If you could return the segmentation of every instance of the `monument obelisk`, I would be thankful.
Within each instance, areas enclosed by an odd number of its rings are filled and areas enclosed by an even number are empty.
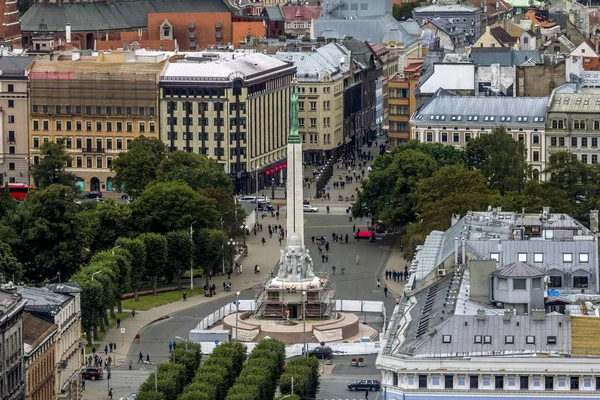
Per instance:
[[[287,240],[294,234],[298,236],[300,240],[300,247],[304,247],[303,183],[302,154],[302,139],[298,132],[298,103],[297,82],[295,77],[292,81],[292,92],[290,104],[290,131],[288,136],[287,153],[287,164],[288,168],[287,179]]]

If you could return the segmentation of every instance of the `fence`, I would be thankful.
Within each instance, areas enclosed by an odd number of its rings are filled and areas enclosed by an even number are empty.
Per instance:
[[[326,345],[332,348],[335,357],[337,355],[355,355],[376,354],[379,352],[380,344],[379,342],[361,342],[359,343],[327,343]],[[295,345],[286,346],[286,358],[302,355],[302,344],[293,344]],[[200,342],[203,354],[210,354],[218,344],[214,342]],[[258,343],[244,343],[247,347],[247,351],[251,352],[254,347]],[[307,346],[309,351],[320,345],[316,343],[308,343]]]

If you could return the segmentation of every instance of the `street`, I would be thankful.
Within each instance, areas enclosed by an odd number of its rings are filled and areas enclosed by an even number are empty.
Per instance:
[[[334,357],[333,363],[336,365],[331,375],[322,375],[317,399],[322,400],[332,400],[336,399],[361,400],[365,400],[365,391],[358,392],[350,391],[347,386],[349,383],[363,379],[374,379],[381,380],[381,375],[375,367],[376,355],[367,355],[363,357],[366,363],[366,367],[359,367],[351,366],[350,362],[353,357],[347,356]],[[368,399],[371,400],[382,399],[382,391],[378,392],[370,392]]]
[[[366,220],[355,220],[351,223],[345,213],[326,214],[324,208],[319,203],[319,213],[305,213],[305,242],[313,260],[315,274],[320,277],[329,274],[329,278],[336,283],[336,298],[352,300],[381,300],[385,302],[387,313],[389,318],[395,304],[394,296],[384,297],[383,288],[377,289],[376,282],[389,259],[392,238],[387,238],[373,243],[365,240],[358,242],[352,238],[353,225],[361,229],[366,229]],[[137,363],[140,351],[145,357],[148,353],[153,363],[167,362],[169,356],[168,343],[178,337],[187,338],[189,331],[195,327],[201,319],[218,308],[232,301],[235,295],[232,291],[230,296],[173,314],[165,319],[152,323],[142,330],[140,343],[133,343],[128,356],[133,362],[133,372],[127,370],[128,360],[122,367],[113,369],[111,385],[114,389],[116,399],[136,391],[144,378],[136,379],[147,374],[146,367]],[[335,371],[330,384],[321,387],[328,387],[322,398],[335,399],[345,398],[358,399],[364,397],[347,391],[348,379],[358,379],[360,374],[369,373],[369,377],[379,378],[373,366],[375,357],[365,368],[351,369],[345,365],[335,366],[345,372],[339,376]],[[349,234],[349,244],[330,243],[329,262],[322,262],[316,245],[311,243],[311,236],[325,235],[329,241],[333,232],[342,235]],[[106,398],[106,380],[96,382],[89,382],[84,399],[99,399]],[[373,314],[359,315],[361,322],[365,321],[374,328],[381,331],[383,320],[381,316]],[[268,217],[262,220],[264,230],[258,234],[263,235],[267,241],[276,241],[276,235],[269,239],[267,224],[281,223],[274,218]],[[255,299],[256,290],[251,288],[240,295],[241,300]],[[271,267],[264,266],[263,273],[270,273]],[[332,275],[332,265],[337,266],[336,275]],[[245,279],[246,269],[244,274],[231,279]],[[360,266],[355,263],[357,254],[361,260]],[[345,265],[345,274],[341,274],[341,265]],[[135,375],[130,381],[126,380],[127,375]]]

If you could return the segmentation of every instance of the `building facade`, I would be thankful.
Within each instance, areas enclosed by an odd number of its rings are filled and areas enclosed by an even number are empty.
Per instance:
[[[32,315],[58,327],[58,331],[56,335],[55,356],[57,377],[54,389],[58,399],[71,400],[81,400],[83,396],[80,371],[84,363],[84,357],[81,345],[81,288],[77,283],[69,282],[60,284],[50,284],[43,288],[38,288],[21,286],[17,287],[17,293],[28,300],[26,311]]]
[[[456,4],[457,5],[431,5],[415,8],[413,11],[413,18],[420,26],[424,25],[427,21],[436,18],[445,18],[459,30],[469,37],[469,41],[473,43],[483,34],[483,13],[482,8]]]
[[[160,116],[161,138],[172,151],[177,149],[203,154],[216,160],[234,181],[236,193],[247,193],[264,187],[268,184],[278,184],[283,182],[286,154],[286,139],[289,128],[289,101],[291,93],[291,80],[296,71],[294,65],[262,54],[214,52],[203,52],[200,56],[168,64],[160,78]]]
[[[164,62],[110,62],[77,60],[79,61],[38,61],[33,65],[30,76],[29,123],[30,136],[29,145],[30,158],[33,164],[39,163],[40,147],[46,142],[63,142],[72,160],[67,166],[67,170],[75,175],[78,187],[85,191],[111,191],[116,190],[113,184],[114,173],[110,170],[113,161],[120,152],[127,150],[129,142],[139,135],[158,138],[158,77],[164,66]]]
[[[23,361],[24,357],[23,337],[24,333],[23,320],[23,313],[26,302],[19,294],[9,292],[4,290],[0,290],[0,310],[2,314],[0,317],[0,334],[3,346],[0,356],[1,369],[0,376],[0,398],[8,400],[20,400],[24,398],[25,394],[25,374]]]
[[[546,109],[549,99],[545,97],[541,98],[494,97],[476,96],[454,96],[439,92],[415,112],[410,119],[412,139],[425,143],[439,143],[461,147],[465,146],[468,141],[491,132],[496,127],[503,126],[514,139],[524,143],[527,154],[527,161],[532,166],[533,179],[544,179],[542,173],[545,169],[547,155],[546,148],[548,137],[546,130]]]
[[[298,52],[278,52],[274,57],[285,62],[291,62],[296,66],[297,70],[299,109],[298,113],[299,133],[303,141],[303,161],[310,164],[323,164],[332,157],[338,158],[343,147],[344,141],[343,127],[344,93],[344,81],[349,78],[350,53],[347,49],[335,43],[331,43],[310,53]]]
[[[56,369],[57,364],[56,357],[56,339],[58,332],[58,328],[55,324],[47,322],[28,313],[24,313],[24,347],[25,349],[24,360],[26,375],[26,391],[25,395],[27,400],[53,400],[57,398],[56,387]]]
[[[29,164],[28,129],[29,125],[27,119],[28,110],[27,101],[28,84],[27,79],[27,73],[35,57],[29,56],[1,56],[0,61],[0,109],[2,128],[0,135],[0,187],[5,183],[29,183]]]
[[[566,85],[557,89],[552,93],[548,107],[548,116],[546,126],[546,138],[549,154],[561,151],[567,151],[576,155],[581,162],[588,164],[596,164],[600,155],[598,144],[600,136],[600,93],[585,93],[580,89],[575,88],[575,92],[567,90],[573,85]]]
[[[286,5],[281,7],[282,12],[285,20],[285,33],[297,37],[301,37],[310,36],[312,21],[321,17],[321,6],[309,6],[305,5],[299,6]]]

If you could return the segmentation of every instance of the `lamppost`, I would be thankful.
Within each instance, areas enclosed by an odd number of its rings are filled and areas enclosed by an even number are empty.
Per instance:
[[[225,273],[225,259],[224,244],[222,244],[223,257],[222,266],[222,271],[224,275]],[[229,211],[222,214],[221,215],[219,219],[220,221],[221,230],[223,230],[224,223],[224,219],[223,217],[230,212]]]
[[[187,352],[188,349],[188,342],[186,340],[179,336],[175,336],[175,339],[178,339],[185,342],[185,348]]]
[[[233,253],[234,249],[237,244],[232,238],[230,238],[227,243],[230,249],[230,270],[233,270]]]
[[[194,290],[193,277],[193,250],[190,259],[190,290]],[[196,221],[195,221],[191,223],[190,228],[190,240],[192,247],[193,245],[193,232],[194,234],[193,225],[198,222]]]
[[[94,276],[97,274],[101,273],[101,271],[97,271],[93,273],[91,277],[91,281],[94,282]]]
[[[303,290],[302,295],[302,305],[303,325],[303,352],[305,356],[308,356],[308,353],[306,339],[306,323],[305,312],[307,297],[307,292]]]
[[[240,292],[237,292],[236,295],[236,325],[235,340],[237,343],[238,339],[238,322],[239,304],[239,300]]]
[[[244,225],[241,225],[241,229],[243,230],[243,236],[244,240],[243,243],[245,247],[246,244],[246,232],[247,228],[248,228],[246,224],[242,224]]]

